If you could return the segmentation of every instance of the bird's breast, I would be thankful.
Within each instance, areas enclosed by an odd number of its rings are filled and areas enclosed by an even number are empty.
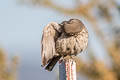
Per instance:
[[[64,34],[59,38],[58,39],[56,42],[56,52],[60,54],[61,55],[75,55],[79,53],[84,50],[87,46],[88,42],[88,32],[85,30],[82,31],[75,35],[68,37],[64,36],[66,35]]]

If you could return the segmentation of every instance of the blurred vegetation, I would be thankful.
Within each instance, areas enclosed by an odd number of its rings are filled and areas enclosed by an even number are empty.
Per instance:
[[[8,60],[6,55],[7,55],[1,48],[0,51],[0,80],[17,80],[17,72],[16,74],[17,70],[16,72],[18,63],[18,57],[17,56],[13,57],[11,62],[8,61],[10,60]]]
[[[91,26],[89,26],[94,32],[96,35],[99,41],[102,45],[106,52],[106,53],[110,59],[110,65],[106,64],[106,59],[103,60],[105,61],[99,60],[98,60],[96,56],[93,54],[95,53],[94,50],[92,50],[89,48],[93,45],[89,45],[88,52],[90,55],[86,56],[89,58],[89,61],[87,62],[79,58],[75,59],[77,60],[77,69],[78,73],[85,75],[88,79],[95,80],[120,80],[120,1],[118,0],[80,0],[68,0],[64,1],[66,2],[72,1],[74,6],[71,9],[71,6],[66,6],[61,4],[61,5],[59,4],[60,2],[56,0],[56,3],[55,0],[20,0],[23,1],[23,2],[31,5],[44,6],[48,8],[50,8],[67,16],[78,16],[79,20],[80,19],[86,20]]]

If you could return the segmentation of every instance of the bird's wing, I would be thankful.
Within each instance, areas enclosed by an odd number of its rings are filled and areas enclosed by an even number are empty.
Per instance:
[[[55,22],[52,22],[49,24],[44,28],[41,42],[41,49],[42,47],[41,51],[42,61],[42,66],[44,66],[49,63],[49,62],[53,57],[56,53],[55,50],[55,39],[57,32],[54,27],[56,26],[56,27],[60,26]]]

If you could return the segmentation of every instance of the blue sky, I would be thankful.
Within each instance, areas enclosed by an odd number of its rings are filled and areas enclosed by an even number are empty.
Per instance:
[[[0,44],[1,48],[5,49],[5,50],[11,57],[15,55],[21,56],[20,57],[20,63],[19,72],[18,76],[19,80],[34,80],[32,79],[38,80],[42,79],[47,80],[52,79],[50,80],[55,80],[55,75],[54,71],[51,73],[50,73],[46,71],[42,68],[40,67],[41,63],[40,49],[40,43],[42,30],[44,26],[45,26],[51,21],[61,22],[63,19],[63,15],[57,14],[55,12],[48,9],[43,8],[26,6],[18,4],[17,4],[15,0],[1,0],[0,3]],[[48,77],[45,76],[47,75]]]
[[[41,7],[36,6],[36,7],[29,6],[20,4],[18,3],[14,0],[0,0],[0,47],[4,49],[9,55],[11,57],[15,55],[16,55],[20,56],[20,60],[19,75],[18,75],[19,80],[40,80],[47,80],[52,79],[50,80],[55,80],[56,76],[55,78],[56,73],[54,71],[50,73],[50,72],[45,71],[44,69],[40,67],[41,62],[40,49],[40,43],[42,31],[43,27],[47,25],[50,21],[55,21],[59,23],[63,21],[63,20],[67,20],[70,18],[74,18],[70,16],[68,17],[62,14],[56,12],[50,9],[48,9]],[[100,57],[99,58],[104,58],[99,56],[103,53],[105,53],[104,49],[100,47],[102,47],[103,46],[97,43],[99,42],[98,39],[97,40],[95,36],[96,36],[92,31],[89,26],[89,24],[86,24],[87,27],[90,33],[89,34],[90,39],[88,41],[92,43],[89,45],[94,45],[90,48],[95,48],[95,50],[93,50],[99,54],[96,55]],[[88,54],[83,54],[81,55],[82,57],[86,55]],[[84,20],[83,22],[85,23]]]

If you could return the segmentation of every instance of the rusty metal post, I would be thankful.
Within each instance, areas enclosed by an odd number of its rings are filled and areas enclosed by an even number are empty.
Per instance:
[[[59,80],[76,80],[76,64],[75,60],[71,59],[66,59],[60,63],[59,64]]]

